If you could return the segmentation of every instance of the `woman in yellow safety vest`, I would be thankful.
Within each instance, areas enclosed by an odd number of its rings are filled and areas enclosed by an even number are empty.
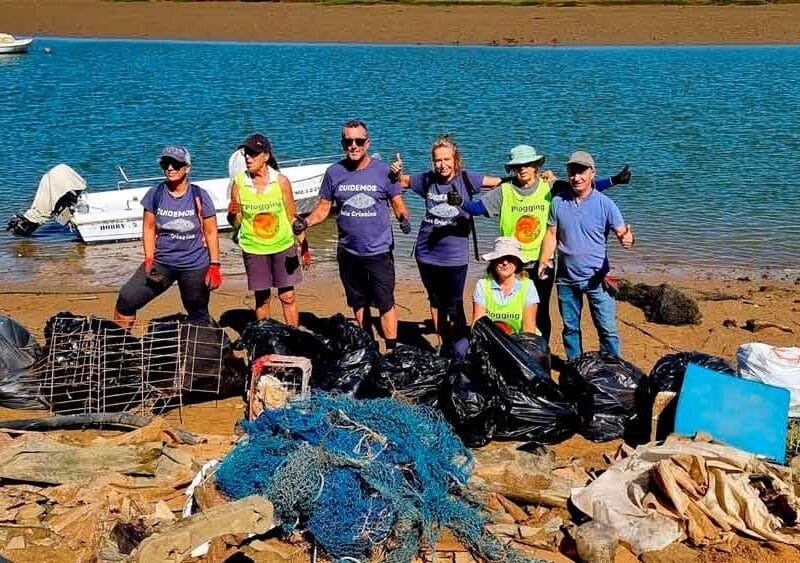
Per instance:
[[[513,237],[498,237],[495,241],[494,251],[481,257],[489,263],[486,276],[477,281],[473,295],[473,323],[485,315],[508,333],[527,332],[539,334],[536,328],[536,315],[539,298],[533,282],[523,270],[525,262],[519,241]]]
[[[244,153],[247,169],[232,178],[230,189],[231,199],[228,209],[228,220],[234,228],[238,228],[238,243],[242,251],[249,289],[254,292],[256,318],[261,319],[268,318],[270,311],[271,288],[277,288],[285,322],[295,327],[300,322],[294,287],[302,280],[301,265],[291,227],[296,211],[291,184],[285,176],[281,175],[269,141],[263,134],[255,133],[246,138],[239,147]],[[303,262],[310,260],[307,250]]]

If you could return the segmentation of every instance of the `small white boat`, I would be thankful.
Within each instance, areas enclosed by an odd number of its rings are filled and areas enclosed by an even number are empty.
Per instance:
[[[17,54],[26,53],[34,40],[33,38],[26,38],[18,39],[8,34],[0,33],[0,54]]]
[[[89,191],[84,179],[66,164],[59,164],[43,176],[31,207],[26,211],[13,217],[6,228],[21,236],[30,236],[41,224],[53,219],[76,230],[81,240],[86,243],[102,243],[141,239],[143,210],[140,201],[151,187],[163,181],[163,177],[129,179],[121,167],[119,169],[123,177],[116,189]],[[319,162],[333,157],[318,157],[281,162],[280,172],[291,181],[299,215],[309,213],[317,203],[323,175],[332,162]],[[230,198],[229,189],[230,177],[192,181],[207,191],[216,206],[218,229],[226,230],[231,228],[227,221],[227,208]],[[229,163],[229,173],[232,177],[241,168],[243,158],[235,152]]]

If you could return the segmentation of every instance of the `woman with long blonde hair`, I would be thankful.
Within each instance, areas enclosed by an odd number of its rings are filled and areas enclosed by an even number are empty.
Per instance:
[[[497,186],[501,181],[499,177],[486,176],[465,170],[458,144],[448,135],[444,135],[433,142],[431,149],[432,170],[410,175],[403,173],[403,164],[399,153],[391,168],[404,188],[409,188],[425,200],[425,213],[417,236],[414,252],[422,280],[428,296],[434,326],[445,354],[452,353],[454,343],[466,336],[467,327],[463,299],[469,256],[469,239],[472,222],[471,217],[461,209],[448,203],[448,192],[457,192],[464,201],[470,201],[481,189]]]

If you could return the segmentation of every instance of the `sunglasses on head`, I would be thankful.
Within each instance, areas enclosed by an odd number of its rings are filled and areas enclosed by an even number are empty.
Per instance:
[[[170,158],[165,158],[160,161],[160,166],[163,170],[167,170],[170,166],[175,170],[179,170],[183,168],[186,164]]]
[[[368,139],[366,138],[351,138],[343,137],[341,142],[344,147],[348,147],[354,144],[359,147],[363,147],[366,143]]]

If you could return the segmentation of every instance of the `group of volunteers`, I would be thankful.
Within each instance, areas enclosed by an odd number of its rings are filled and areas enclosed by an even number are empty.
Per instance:
[[[506,331],[537,333],[549,344],[551,325],[549,301],[554,284],[563,323],[563,343],[568,360],[581,355],[581,316],[585,294],[603,351],[620,356],[613,285],[610,281],[607,238],[612,232],[626,250],[635,244],[633,234],[615,203],[601,191],[631,181],[627,165],[615,176],[597,179],[595,159],[586,151],[573,152],[566,165],[566,182],[541,169],[546,159],[528,144],[512,147],[505,165],[509,178],[487,176],[464,169],[458,145],[448,135],[436,140],[431,147],[432,170],[407,175],[399,154],[392,164],[370,157],[370,134],[364,121],[351,120],[343,124],[340,139],[345,158],[326,169],[316,207],[305,217],[297,216],[290,181],[281,174],[269,139],[255,132],[241,143],[247,169],[231,178],[228,218],[242,252],[249,289],[254,292],[256,316],[261,319],[269,315],[272,288],[276,289],[286,323],[295,326],[300,322],[295,290],[310,259],[304,231],[324,221],[335,207],[338,230],[337,262],[348,305],[361,328],[371,326],[370,308],[377,308],[386,350],[396,348],[398,319],[395,303],[395,273],[391,211],[405,235],[413,230],[402,190],[410,189],[424,200],[425,212],[416,239],[414,254],[430,305],[431,315],[443,354],[461,357],[467,352],[469,327],[463,304],[470,253],[470,236],[475,233],[474,217],[498,217],[499,234],[492,251],[482,256],[488,263],[486,274],[476,281],[472,299],[472,322],[486,315]],[[208,193],[188,180],[192,160],[185,146],[165,146],[158,159],[166,180],[148,191],[142,201],[144,262],[120,291],[113,318],[124,327],[132,325],[137,311],[177,281],[190,322],[209,322],[209,293],[221,284],[216,214]]]

